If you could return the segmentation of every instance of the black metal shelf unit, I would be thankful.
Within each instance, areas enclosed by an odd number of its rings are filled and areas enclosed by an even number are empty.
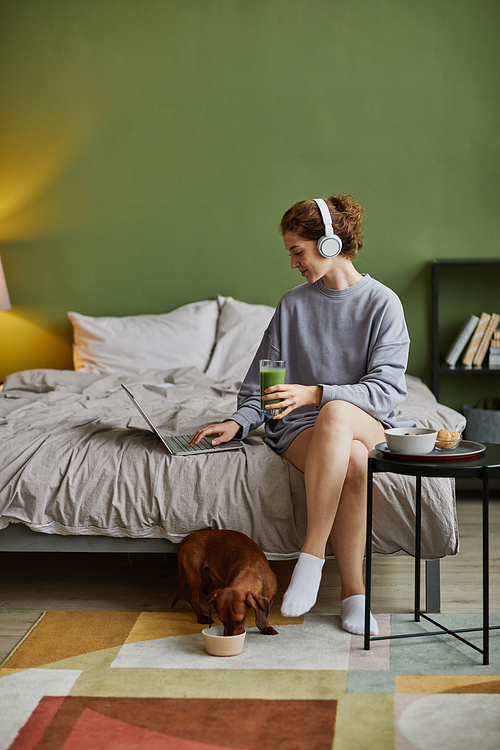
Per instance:
[[[488,258],[484,259],[450,259],[434,261],[432,265],[432,390],[436,398],[439,399],[439,375],[481,375],[494,373],[500,374],[498,370],[491,370],[487,367],[475,368],[467,368],[461,365],[451,367],[444,362],[440,360],[439,349],[439,273],[441,269],[455,267],[485,267],[500,267],[500,258]]]

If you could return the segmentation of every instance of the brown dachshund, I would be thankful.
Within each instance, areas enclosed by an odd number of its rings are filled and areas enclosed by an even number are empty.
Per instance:
[[[224,627],[224,636],[241,634],[244,630],[245,621],[251,608],[255,611],[255,621],[262,634],[273,635],[278,633],[267,621],[271,605],[278,588],[277,579],[260,547],[245,534],[230,530],[204,530],[191,534],[182,540],[178,555],[179,569],[179,590],[173,602],[172,607],[180,600],[186,579],[190,590],[189,601],[200,623],[212,625],[211,606],[212,602]],[[211,578],[203,590],[207,596],[207,616],[203,613],[199,600],[199,591],[205,572]]]

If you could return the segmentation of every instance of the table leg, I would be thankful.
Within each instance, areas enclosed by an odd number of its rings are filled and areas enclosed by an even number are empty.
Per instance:
[[[420,603],[421,577],[421,476],[416,476],[416,513],[415,544],[415,580],[414,603],[414,622],[420,622],[420,612],[421,608]]]
[[[368,461],[367,488],[367,511],[366,534],[365,561],[365,606],[364,629],[364,650],[370,650],[370,622],[371,600],[371,588],[372,526],[373,496],[373,479],[372,460],[369,456]]]
[[[365,585],[366,591],[364,621],[364,649],[369,651],[371,640],[383,640],[387,639],[442,635],[448,634],[477,651],[483,654],[483,665],[489,665],[489,629],[500,629],[500,626],[489,626],[489,483],[490,471],[495,477],[498,464],[470,467],[473,471],[470,475],[482,480],[482,548],[483,558],[482,562],[483,572],[483,618],[482,627],[468,628],[455,630],[449,629],[429,617],[429,608],[426,613],[421,611],[421,559],[422,531],[421,476],[416,475],[415,510],[415,544],[414,548],[415,566],[414,619],[416,623],[422,619],[436,625],[440,630],[436,632],[429,631],[370,638],[371,583],[372,579],[372,565],[371,556],[372,552],[373,514],[373,476],[376,471],[391,471],[389,461],[380,461],[374,457],[368,457],[367,495],[366,552],[366,570]],[[473,642],[461,637],[460,633],[477,632],[483,631],[482,649]],[[438,559],[430,563],[440,563]],[[439,611],[439,604],[435,605]],[[452,470],[451,475],[455,476]]]
[[[425,610],[427,614],[432,613],[439,613],[441,610],[441,590],[440,585],[441,577],[440,559],[425,560]]]
[[[483,665],[489,665],[489,479],[488,468],[484,466],[482,480],[482,520],[483,542]]]

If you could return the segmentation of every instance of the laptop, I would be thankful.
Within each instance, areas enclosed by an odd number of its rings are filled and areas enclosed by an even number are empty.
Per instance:
[[[150,428],[163,444],[169,453],[176,456],[196,455],[202,453],[214,453],[223,451],[241,449],[244,443],[240,440],[232,440],[215,446],[211,444],[211,438],[205,437],[195,446],[189,446],[189,440],[192,435],[182,435],[172,436],[162,435],[160,431],[156,426],[132,393],[125,385],[120,384],[125,391]]]

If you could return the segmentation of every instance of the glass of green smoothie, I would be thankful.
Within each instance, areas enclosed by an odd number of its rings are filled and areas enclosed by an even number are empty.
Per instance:
[[[272,417],[278,415],[282,409],[277,408],[269,409],[265,408],[266,404],[279,404],[282,399],[276,399],[263,401],[262,398],[267,388],[274,385],[285,383],[285,378],[286,362],[281,360],[276,360],[260,359],[260,383],[261,405],[261,411],[263,416]]]

